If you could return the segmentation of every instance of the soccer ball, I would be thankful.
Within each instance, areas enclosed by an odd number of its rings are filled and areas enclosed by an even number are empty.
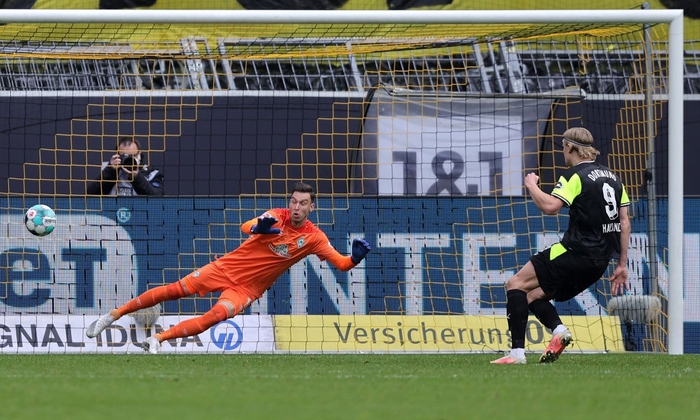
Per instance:
[[[25,213],[24,220],[25,225],[28,231],[34,235],[39,236],[45,236],[53,232],[56,224],[56,216],[54,211],[48,206],[42,204],[38,204],[29,208]]]

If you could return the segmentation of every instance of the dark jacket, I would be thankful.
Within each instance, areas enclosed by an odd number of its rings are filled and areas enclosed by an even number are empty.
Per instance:
[[[155,168],[146,165],[142,166],[132,181],[122,177],[117,184],[117,170],[110,166],[104,165],[100,178],[94,180],[88,183],[86,191],[88,195],[124,195],[161,196],[164,194],[163,189],[163,176],[162,172]]]

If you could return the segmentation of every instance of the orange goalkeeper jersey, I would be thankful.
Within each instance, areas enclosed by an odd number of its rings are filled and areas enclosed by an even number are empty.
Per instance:
[[[330,243],[324,232],[309,220],[299,228],[291,227],[290,210],[282,208],[267,211],[279,221],[273,227],[281,229],[281,234],[253,234],[236,249],[213,262],[216,266],[222,270],[231,281],[232,285],[243,287],[259,298],[281,275],[293,265],[310,254],[315,254],[322,260],[327,260],[338,269],[346,271],[355,266],[350,257],[340,254]],[[259,221],[255,218],[248,221],[241,226],[241,230],[247,234],[251,234],[250,228]]]

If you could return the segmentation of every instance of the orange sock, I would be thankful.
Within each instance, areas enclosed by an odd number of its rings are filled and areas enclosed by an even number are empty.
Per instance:
[[[155,335],[161,342],[177,338],[192,336],[205,331],[220,322],[228,318],[228,314],[227,310],[223,305],[215,304],[211,310],[200,316],[186,320],[161,333]]]
[[[155,288],[148,290],[117,309],[119,317],[136,311],[137,310],[153,306],[161,302],[168,300],[172,300],[187,296],[182,286],[179,281],[168,285],[155,287]]]

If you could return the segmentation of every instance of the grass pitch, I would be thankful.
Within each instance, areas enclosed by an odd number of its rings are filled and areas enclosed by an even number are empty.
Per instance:
[[[499,366],[488,364],[496,355],[238,355],[0,355],[0,392],[3,396],[2,417],[10,419],[51,419],[200,418],[309,419],[427,419],[500,418],[635,419],[697,418],[700,408],[700,355],[671,356],[646,354],[564,355],[555,364],[539,365],[536,355],[528,355],[529,365]]]

